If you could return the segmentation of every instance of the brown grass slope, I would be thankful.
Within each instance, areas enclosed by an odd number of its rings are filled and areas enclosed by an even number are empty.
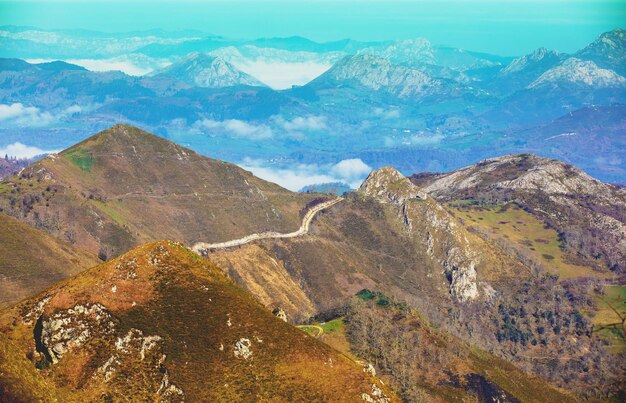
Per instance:
[[[405,177],[404,180],[383,183],[381,196],[373,196],[363,187],[359,192],[348,195],[345,200],[320,213],[315,219],[309,236],[290,239],[263,241],[237,248],[213,251],[208,257],[225,269],[230,276],[270,307],[280,306],[296,321],[343,306],[356,293],[364,288],[375,289],[418,304],[428,304],[440,308],[440,314],[446,316],[448,308],[455,300],[445,267],[474,265],[476,269],[479,299],[485,299],[483,288],[488,285],[495,288],[506,288],[531,275],[527,268],[486,241],[469,232],[433,198],[418,200],[405,195],[416,189]],[[398,204],[387,201],[391,199],[398,200]],[[294,292],[294,284],[300,288]]]
[[[0,307],[9,303],[14,302],[40,291],[54,283],[100,263],[96,256],[78,249],[66,242],[62,242],[42,231],[33,228],[7,215],[0,213]]]
[[[0,206],[10,214],[95,253],[102,249],[109,257],[117,255],[141,243],[158,239],[175,239],[190,245],[198,241],[214,242],[227,240],[270,229],[287,232],[297,229],[300,224],[299,212],[314,196],[297,194],[260,179],[234,165],[205,157],[157,136],[127,125],[116,125],[54,156],[50,156],[24,170],[20,176],[10,178],[0,186]]]
[[[357,401],[366,393],[382,403],[380,392],[395,399],[383,384],[365,372],[361,366],[303,332],[276,318],[249,295],[227,278],[221,270],[178,243],[160,241],[138,247],[114,260],[73,277],[0,314],[0,401],[23,400],[91,401],[96,400],[171,401]]]

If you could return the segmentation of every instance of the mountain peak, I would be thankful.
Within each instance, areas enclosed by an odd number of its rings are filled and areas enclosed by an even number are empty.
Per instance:
[[[413,64],[418,63],[435,64],[436,62],[432,45],[426,38],[416,38],[393,42],[389,45],[375,46],[362,49],[356,54],[360,55],[365,54],[373,55],[387,59],[394,63],[406,63]]]
[[[424,191],[435,195],[456,190],[472,189],[480,184],[483,188],[503,188],[530,191],[540,190],[549,194],[569,194],[602,192],[605,185],[575,167],[554,159],[543,158],[532,154],[512,154],[484,160],[476,164],[452,172],[434,180],[431,185],[425,186]]]
[[[523,71],[536,70],[544,71],[553,67],[561,61],[563,57],[559,52],[542,47],[537,49],[536,49],[531,53],[515,59],[504,68],[501,73],[503,75],[508,75],[514,73],[518,73]]]
[[[592,61],[601,67],[611,69],[622,75],[626,75],[626,31],[620,28],[601,34],[597,39],[584,48],[577,52],[574,56],[581,59]]]
[[[166,76],[184,82],[189,85],[208,88],[217,88],[241,85],[256,86],[266,86],[255,78],[241,71],[220,57],[210,55],[198,52],[192,52],[169,66],[160,71],[156,72],[156,76]]]
[[[358,190],[359,193],[372,197],[383,203],[388,203],[400,205],[407,200],[416,198],[425,199],[426,195],[419,190],[412,182],[393,167],[388,166],[372,171],[367,177]]]
[[[536,80],[529,85],[528,88],[535,88],[547,85],[556,85],[559,83],[567,83],[584,86],[590,86],[599,88],[616,87],[621,87],[626,85],[626,79],[612,70],[602,68],[592,61],[588,60],[582,60],[574,57],[570,57],[561,64],[545,72]]]
[[[102,152],[121,155],[126,154],[131,155],[148,157],[152,153],[159,151],[163,154],[166,149],[170,152],[179,152],[183,149],[186,154],[196,154],[194,151],[186,149],[168,140],[128,124],[119,123],[92,136],[80,143],[60,153],[65,156],[75,154],[78,150],[85,152],[101,153]]]
[[[345,57],[339,61],[328,71],[313,82],[318,83],[328,80],[334,83],[341,82],[355,82],[365,87],[376,90],[384,90],[402,97],[415,97],[429,94],[441,85],[440,81],[432,79],[425,73],[419,70],[400,65],[396,65],[387,59],[372,54],[360,54]]]

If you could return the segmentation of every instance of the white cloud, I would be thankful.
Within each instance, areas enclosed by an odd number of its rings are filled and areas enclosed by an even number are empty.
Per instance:
[[[378,107],[376,109],[375,107],[373,112],[375,116],[379,116],[385,119],[389,119],[398,118],[400,117],[400,113],[398,109],[392,109],[388,110]]]
[[[353,182],[356,180],[361,179],[368,175],[372,170],[372,168],[366,164],[360,159],[346,159],[341,161],[336,164],[331,168],[331,172],[338,177],[348,182]]]
[[[19,103],[14,103],[12,104],[0,104],[0,122],[3,122],[17,126],[30,127],[34,127],[45,126],[53,122],[55,119],[49,112],[42,112],[38,107],[29,107]]]
[[[288,131],[315,131],[327,129],[326,118],[323,116],[307,116],[305,117],[296,117],[291,120],[286,120],[281,117],[277,117],[275,120],[282,128]]]
[[[6,155],[20,159],[27,158],[31,158],[45,154],[57,153],[60,150],[43,150],[39,148],[31,146],[28,146],[19,142],[16,142],[0,149],[0,158],[2,158]]]
[[[333,165],[332,164],[320,166],[315,164],[295,164],[291,166],[282,167],[276,167],[268,166],[265,161],[245,158],[239,165],[243,168],[248,170],[260,178],[276,183],[292,191],[297,191],[308,185],[333,182],[342,182],[346,183],[353,188],[357,188],[372,169],[359,159],[353,159],[343,160]]]
[[[0,104],[0,121],[6,125],[22,127],[41,127],[49,125],[57,121],[62,118],[79,113],[84,109],[78,105],[73,105],[62,110],[53,113],[41,111],[38,107],[26,106],[21,103],[14,103],[12,104]]]
[[[206,133],[208,131],[212,132],[215,131],[233,135],[231,136],[246,138],[254,140],[261,140],[271,138],[273,135],[271,128],[264,124],[256,125],[240,120],[232,119],[221,121],[216,121],[208,119],[203,119],[194,123],[194,128]]]
[[[104,59],[66,59],[62,61],[83,67],[88,70],[97,72],[116,71],[120,71],[132,76],[142,76],[164,67],[170,64],[169,60],[161,59],[154,59],[148,56],[142,55],[125,55],[116,57]],[[58,59],[25,59],[30,63],[47,63]]]
[[[326,63],[320,63],[312,61],[308,62],[296,62],[256,61],[246,60],[242,62],[233,61],[235,67],[256,78],[272,88],[277,90],[290,88],[294,85],[305,85],[328,70],[333,65]]]

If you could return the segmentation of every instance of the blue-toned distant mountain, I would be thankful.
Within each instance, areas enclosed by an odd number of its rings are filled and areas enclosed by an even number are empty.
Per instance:
[[[322,44],[301,37],[235,40],[188,31],[169,38],[164,32],[138,33],[135,42],[128,42],[129,36],[16,29],[4,29],[6,41],[43,41],[42,34],[52,43],[51,52],[65,40],[73,53],[82,46],[89,51],[104,49],[116,57],[105,61],[113,66],[130,64],[161,67],[141,77],[113,71],[101,72],[87,70],[91,65],[83,60],[28,63],[17,59],[0,59],[0,103],[13,114],[1,122],[2,147],[18,141],[28,145],[37,142],[47,149],[59,149],[81,139],[82,133],[98,131],[119,122],[133,124],[217,158],[238,162],[248,159],[278,169],[289,169],[303,165],[322,170],[344,159],[359,158],[373,168],[391,164],[407,172],[451,170],[497,154],[528,152],[568,161],[605,180],[625,182],[623,155],[626,151],[619,128],[625,126],[626,80],[622,73],[625,43],[623,29],[606,33],[572,56],[543,48],[514,59],[429,44],[425,39],[367,43],[348,40]],[[305,85],[278,91],[266,86],[250,72],[279,75],[287,67],[325,72]],[[578,152],[588,144],[600,154]],[[559,136],[574,130],[577,136]],[[571,128],[558,133],[560,125]]]
[[[626,31],[622,29],[617,29],[602,34],[593,42],[573,55],[577,58],[592,61],[600,67],[613,70],[622,76],[626,74]]]
[[[164,77],[181,81],[193,87],[210,88],[216,88],[229,87],[241,85],[256,86],[265,86],[263,83],[251,76],[239,70],[229,63],[220,58],[207,55],[202,53],[194,52],[160,71],[158,71],[153,75],[156,79]]]

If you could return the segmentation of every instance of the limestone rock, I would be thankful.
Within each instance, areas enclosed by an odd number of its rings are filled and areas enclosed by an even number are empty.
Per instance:
[[[246,360],[252,357],[253,353],[251,348],[252,344],[250,340],[246,338],[241,338],[235,342],[234,351],[234,355],[238,358],[242,358]]]

